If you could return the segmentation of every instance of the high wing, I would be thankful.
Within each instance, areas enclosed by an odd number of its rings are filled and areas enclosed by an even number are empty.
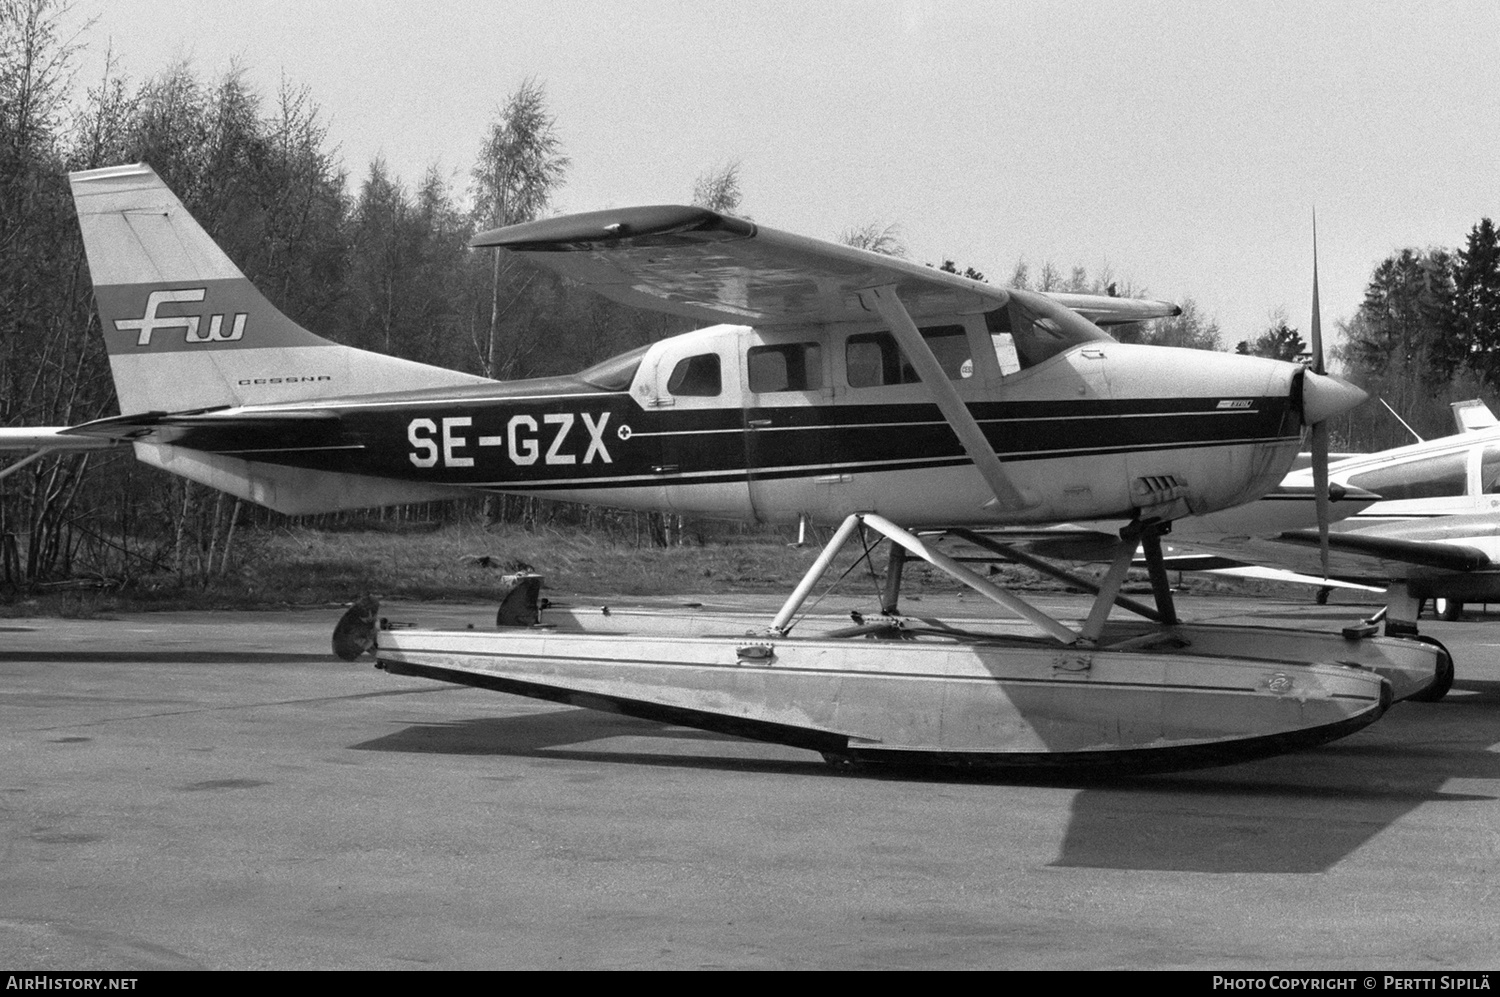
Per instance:
[[[1012,301],[1012,292],[908,261],[777,230],[698,207],[663,205],[613,209],[541,220],[482,233],[471,241],[472,247],[505,247],[621,303],[712,321],[729,321],[760,326],[805,325],[863,320],[876,316],[859,292],[891,285],[913,320],[943,314],[970,314],[994,310]],[[1181,310],[1169,303],[1095,295],[1049,294],[1050,298],[1097,324],[1119,324],[1176,314]]]
[[[883,255],[776,230],[698,207],[660,205],[614,209],[547,219],[485,232],[471,240],[471,246],[507,249],[624,304],[706,320],[774,328],[780,326],[820,326],[882,318],[1002,508],[1017,511],[1035,505],[1036,499],[1017,488],[973,417],[919,333],[917,323],[930,317],[994,313],[1009,306],[1006,328],[1018,334],[1016,348],[1039,358],[1063,348],[1094,342],[1114,342],[1108,334],[1079,313],[1040,293],[995,288],[963,277]]]
[[[666,205],[616,209],[552,218],[482,233],[471,240],[471,246],[507,248],[621,303],[705,320],[766,326],[853,321],[875,317],[857,293],[871,287],[893,285],[912,317],[988,311],[1008,303],[1006,291],[905,261],[771,229],[697,207]]]

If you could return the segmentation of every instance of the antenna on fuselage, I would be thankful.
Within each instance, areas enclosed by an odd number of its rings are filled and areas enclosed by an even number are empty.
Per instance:
[[[1418,443],[1424,443],[1425,439],[1410,426],[1384,398],[1379,398],[1381,403],[1394,418],[1415,438]]]

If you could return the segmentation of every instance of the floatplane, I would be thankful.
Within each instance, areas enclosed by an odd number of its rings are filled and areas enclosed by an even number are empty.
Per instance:
[[[1007,289],[693,207],[639,207],[557,217],[480,234],[471,245],[515,253],[617,301],[712,323],[567,376],[502,383],[338,345],[310,333],[271,306],[209,237],[148,166],[132,165],[72,174],[71,180],[122,415],[53,432],[51,439],[130,441],[139,460],[284,512],[305,514],[489,491],[764,522],[838,524],[831,541],[776,615],[752,628],[720,620],[618,633],[618,620],[542,619],[535,577],[516,581],[492,630],[380,628],[372,604],[356,605],[334,631],[346,657],[368,650],[382,669],[814,749],[834,763],[899,762],[977,766],[1156,770],[1228,762],[1318,744],[1366,726],[1396,701],[1429,688],[1445,665],[1433,646],[1397,637],[1185,624],[1176,617],[1159,543],[1173,520],[1237,506],[1270,490],[1290,468],[1306,432],[1364,399],[1360,389],[1297,363],[1116,342],[1106,327],[1174,313],[1169,303]],[[1109,519],[1128,522],[1084,620],[1051,616],[942,550],[945,536],[987,544],[986,529]],[[880,603],[863,622],[832,629],[810,625],[802,607],[844,545],[889,542]],[[1017,617],[1008,627],[909,619],[899,609],[903,566],[917,557]],[[1155,606],[1119,594],[1138,542],[1146,549]],[[1145,627],[1110,620],[1116,603],[1146,617]]]

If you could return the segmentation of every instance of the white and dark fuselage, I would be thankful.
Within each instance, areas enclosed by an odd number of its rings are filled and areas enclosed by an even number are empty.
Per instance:
[[[1134,510],[1181,503],[1178,513],[1235,505],[1275,483],[1299,447],[1302,426],[1292,400],[1292,368],[1194,352],[1106,343],[1077,347],[1026,370],[987,371],[970,356],[954,362],[956,388],[1013,479],[1035,501],[1021,513],[1000,510],[947,422],[916,381],[879,366],[880,332],[875,326],[805,333],[720,325],[661,342],[624,362],[575,376],[219,410],[167,435],[176,447],[277,468],[376,478],[422,486],[507,492],[598,504],[774,522],[839,520],[854,511],[876,511],[914,526],[1043,521],[1132,515]],[[1214,393],[1185,397],[1180,388],[1188,376]],[[307,351],[305,376],[319,377],[314,351]],[[993,342],[980,324],[981,346]]]
[[[852,512],[877,512],[911,527],[1042,523],[1111,518],[1170,519],[1230,507],[1274,487],[1296,456],[1304,424],[1354,400],[1342,387],[1291,364],[1243,356],[1118,343],[1087,318],[1123,322],[1172,312],[1165,303],[994,288],[925,267],[780,232],[695,208],[663,206],[551,219],[477,237],[625,303],[715,320],[738,319],[661,341],[572,376],[503,383],[342,346],[308,332],[269,304],[147,166],[134,165],[74,174],[71,180],[122,416],[66,432],[135,442],[140,459],[287,513],[305,513],[410,502],[480,490],[761,521],[839,521]]]

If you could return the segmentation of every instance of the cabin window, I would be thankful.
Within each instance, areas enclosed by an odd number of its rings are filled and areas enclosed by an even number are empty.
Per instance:
[[[753,392],[814,391],[823,388],[821,348],[817,342],[751,347],[747,353],[749,389]]]
[[[670,394],[676,396],[711,397],[720,395],[722,388],[720,359],[717,353],[708,353],[685,358],[677,363],[667,383],[667,389]]]
[[[850,387],[866,387],[918,383],[920,378],[901,352],[892,334],[887,331],[852,335],[846,341],[846,372]],[[961,324],[921,328],[920,333],[945,373],[953,380],[959,380],[972,375],[973,368],[966,332]]]
[[[1468,452],[1464,451],[1375,469],[1349,477],[1349,484],[1377,493],[1386,501],[1461,496],[1466,493]]]

